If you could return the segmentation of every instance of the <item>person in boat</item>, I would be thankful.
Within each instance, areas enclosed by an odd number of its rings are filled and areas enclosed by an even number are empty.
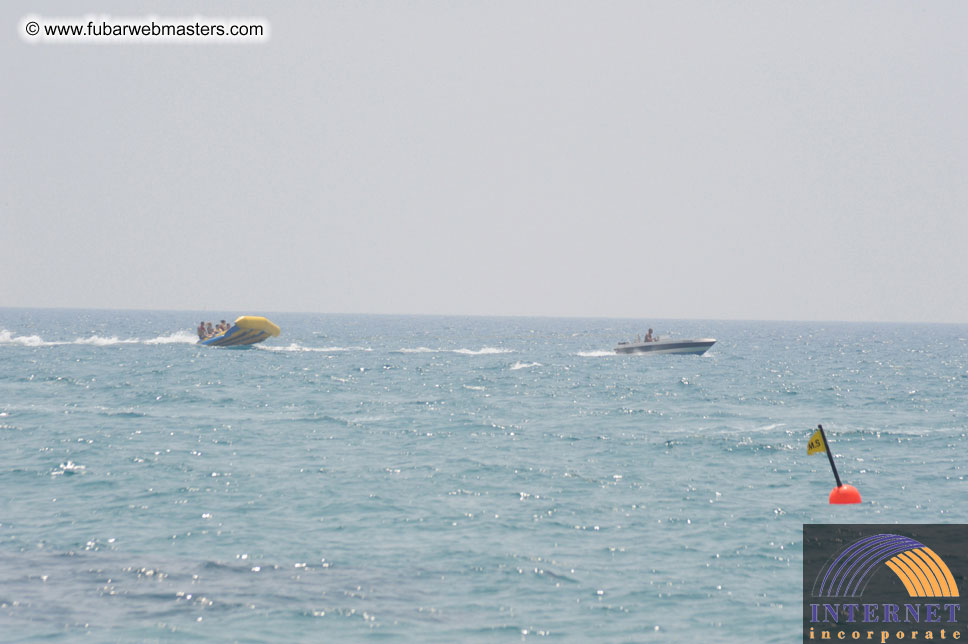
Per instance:
[[[197,329],[197,333],[200,340],[206,339],[207,330],[206,332],[206,326],[204,321],[201,321]]]
[[[223,333],[228,331],[230,327],[224,318],[216,327],[216,331],[219,333]]]
[[[653,329],[649,328],[644,340],[644,342],[652,342],[657,340],[658,339],[653,337]]]
[[[213,327],[211,322],[207,322],[209,323],[206,323],[206,336],[209,337],[215,335],[215,331]]]

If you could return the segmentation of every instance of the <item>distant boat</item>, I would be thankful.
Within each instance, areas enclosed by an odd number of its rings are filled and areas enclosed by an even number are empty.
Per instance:
[[[269,338],[279,336],[281,332],[280,328],[265,317],[253,316],[241,316],[235,320],[234,324],[225,332],[216,334],[207,338],[199,340],[197,344],[222,347],[229,346],[242,346],[256,344]]]
[[[703,339],[684,340],[668,339],[646,342],[620,342],[615,348],[615,352],[624,354],[635,353],[676,354],[702,354],[710,348],[717,340],[707,338]]]

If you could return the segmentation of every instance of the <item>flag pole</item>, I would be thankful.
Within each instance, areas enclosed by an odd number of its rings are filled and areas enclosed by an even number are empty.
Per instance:
[[[834,474],[838,488],[842,487],[842,483],[840,478],[830,449],[828,440],[826,438],[822,425],[818,423],[818,429],[821,434],[830,465]]]
[[[829,503],[834,504],[857,504],[862,502],[861,496],[857,489],[851,485],[843,484],[838,473],[825,433],[821,424],[818,424],[817,429],[825,448],[826,453],[836,480],[837,486],[830,492],[829,499]],[[808,444],[808,454],[810,453]]]

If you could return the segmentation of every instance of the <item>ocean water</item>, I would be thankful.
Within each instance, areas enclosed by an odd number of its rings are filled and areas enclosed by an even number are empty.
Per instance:
[[[968,326],[695,321],[270,314],[284,334],[248,351],[197,347],[192,331],[198,321],[230,314],[0,309],[0,641],[571,642],[787,642],[800,640],[802,526],[804,522],[967,523],[965,470],[968,422]],[[705,356],[618,356],[610,351],[615,342],[645,332],[648,325],[664,336],[719,338]],[[806,444],[817,423],[824,423],[843,479],[861,490],[862,506],[828,506],[833,477],[823,455],[806,456]]]

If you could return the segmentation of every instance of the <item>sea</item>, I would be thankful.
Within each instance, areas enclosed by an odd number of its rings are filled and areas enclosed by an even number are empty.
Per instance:
[[[240,312],[6,309],[0,319],[0,642],[793,642],[802,638],[802,530],[805,523],[968,523],[965,453],[968,441],[968,326],[857,323],[299,314],[261,312],[282,327],[282,334],[248,350],[197,346],[194,330],[200,320],[234,319]],[[616,355],[615,342],[643,335],[650,326],[662,337],[718,339],[705,355]],[[816,425],[823,424],[840,476],[864,497],[860,505],[830,506],[827,496],[836,483],[826,456],[806,453]]]

